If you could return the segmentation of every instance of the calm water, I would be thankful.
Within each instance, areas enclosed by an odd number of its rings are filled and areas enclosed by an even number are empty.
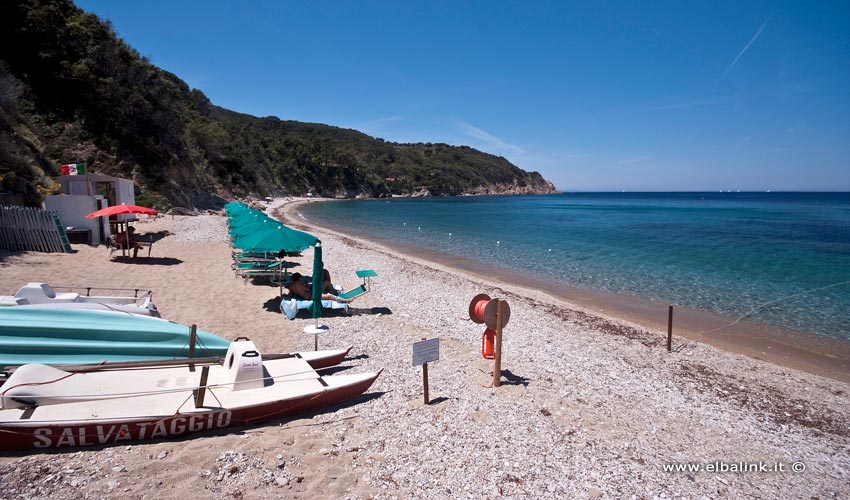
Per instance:
[[[678,305],[693,307],[737,317],[765,303],[801,293],[758,310],[747,318],[850,341],[850,283],[815,291],[809,291],[850,280],[850,193],[583,193],[540,196],[429,198],[312,203],[299,209],[305,218],[345,227],[354,233],[444,252],[576,287],[645,296]]]

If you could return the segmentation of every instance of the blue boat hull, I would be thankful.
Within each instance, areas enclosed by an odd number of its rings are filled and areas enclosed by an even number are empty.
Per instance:
[[[177,359],[188,358],[191,327],[156,318],[104,311],[11,307],[0,309],[0,368],[31,363],[54,364],[85,364],[90,363]],[[197,330],[194,357],[203,357],[225,355],[231,342],[206,331]]]

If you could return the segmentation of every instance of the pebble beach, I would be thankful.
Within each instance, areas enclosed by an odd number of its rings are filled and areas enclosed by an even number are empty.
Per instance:
[[[850,498],[850,385],[842,381],[765,362],[680,337],[668,354],[665,333],[601,314],[529,288],[498,282],[310,224],[298,215],[298,204],[276,200],[267,210],[294,227],[308,231],[322,240],[324,261],[336,283],[348,289],[360,285],[356,269],[375,269],[370,292],[356,300],[348,313],[328,313],[322,320],[330,329],[318,338],[320,350],[353,347],[341,369],[342,374],[385,369],[367,394],[340,405],[287,419],[183,438],[46,453],[38,452],[0,456],[0,499],[95,498],[541,498]],[[149,258],[110,259],[106,248],[74,244],[74,254],[0,253],[0,294],[11,295],[27,281],[41,281],[58,285],[150,288],[163,318],[201,328],[227,338],[249,337],[266,353],[313,350],[314,337],[302,331],[315,322],[304,310],[291,322],[278,310],[280,288],[272,283],[247,283],[233,275],[225,216],[166,216],[137,223],[138,233],[159,235]],[[492,362],[481,358],[480,347],[484,326],[468,320],[469,301],[480,292],[508,301],[512,315],[504,330],[501,387],[493,388]],[[430,404],[424,405],[422,369],[412,365],[412,344],[424,338],[440,338],[440,360],[429,365]],[[311,248],[298,257],[287,257],[290,272],[311,273],[313,252]]]

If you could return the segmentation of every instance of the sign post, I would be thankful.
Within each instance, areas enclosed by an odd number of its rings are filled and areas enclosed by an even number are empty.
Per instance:
[[[413,344],[413,366],[422,365],[423,369],[424,403],[426,405],[430,404],[428,382],[428,362],[439,360],[439,339],[437,338],[427,340],[423,338],[422,341]]]
[[[494,299],[497,303],[496,318],[496,331],[495,354],[493,387],[500,387],[501,371],[502,341],[502,330],[503,324],[502,320],[503,314],[503,300],[499,299]]]

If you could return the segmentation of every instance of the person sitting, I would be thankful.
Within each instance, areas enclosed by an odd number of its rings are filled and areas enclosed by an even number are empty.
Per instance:
[[[302,280],[302,275],[296,272],[291,275],[292,281],[290,285],[288,286],[289,294],[294,297],[306,300],[312,300],[312,287],[305,284]],[[333,300],[342,303],[349,303],[353,301],[353,299],[347,299],[339,297],[335,294],[322,292],[321,300]]]
[[[332,284],[331,279],[330,273],[327,269],[323,269],[322,274],[322,292],[336,295],[342,291],[342,288]]]
[[[131,226],[126,230],[121,232],[116,235],[115,243],[120,247],[132,248],[134,250],[133,254],[133,258],[137,258],[138,250],[142,248],[139,244],[139,238],[135,234],[135,228]],[[129,247],[128,244],[128,237],[129,239]]]

